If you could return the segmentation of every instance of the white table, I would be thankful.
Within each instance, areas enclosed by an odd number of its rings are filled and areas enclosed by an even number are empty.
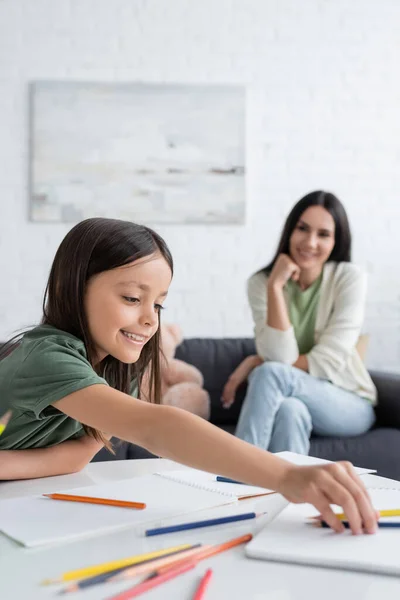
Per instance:
[[[142,596],[148,600],[190,600],[201,576],[209,565],[213,568],[213,577],[204,600],[244,599],[249,600],[375,600],[379,598],[389,599],[400,597],[400,578],[372,575],[296,566],[248,559],[243,555],[243,548],[239,547],[200,563],[195,569],[160,587]],[[215,543],[250,532],[254,533],[279,511],[285,501],[276,494],[261,500],[246,500],[249,509],[268,510],[268,516],[252,521],[149,538],[140,538],[128,529],[122,532],[90,538],[82,541],[38,549],[25,549],[0,534],[0,600],[33,600],[55,598],[60,586],[43,587],[38,584],[42,579],[56,577],[65,571],[180,543],[191,542]],[[115,481],[162,470],[177,468],[171,461],[155,459],[91,463],[80,473],[74,475],[21,482],[0,483],[0,499],[48,492],[108,481]],[[107,598],[134,584],[136,580],[99,586],[68,596],[72,600],[98,600]],[[376,476],[366,475],[364,481],[372,477],[376,480]],[[400,482],[393,482],[393,486],[400,487]]]

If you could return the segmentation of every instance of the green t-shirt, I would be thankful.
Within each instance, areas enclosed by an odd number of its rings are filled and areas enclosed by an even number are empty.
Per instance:
[[[105,379],[96,374],[89,362],[84,344],[81,340],[72,335],[48,325],[41,325],[25,334],[19,346],[9,355],[0,362],[0,413],[2,413],[2,403],[9,405],[12,411],[12,416],[4,432],[0,437],[0,450],[36,448],[53,446],[66,440],[81,437],[84,432],[81,423],[64,414],[51,404],[74,392],[95,384],[108,385]],[[132,393],[136,390],[133,384]]]
[[[319,278],[310,286],[303,291],[295,281],[289,280],[286,285],[286,289],[288,297],[288,307],[289,317],[293,327],[300,354],[306,354],[311,350],[315,343],[314,339],[316,315],[320,296],[320,291],[322,279],[322,273]]]

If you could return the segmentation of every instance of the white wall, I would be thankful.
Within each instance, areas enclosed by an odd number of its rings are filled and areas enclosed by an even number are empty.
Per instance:
[[[176,274],[164,318],[180,322],[187,336],[251,336],[252,327],[245,294],[245,280],[250,273],[270,260],[284,217],[297,198],[314,189],[323,188],[335,192],[348,208],[354,235],[354,260],[366,266],[370,274],[369,295],[365,327],[372,337],[368,365],[400,370],[400,237],[398,192],[400,188],[400,82],[398,66],[400,55],[400,3],[396,0],[219,0],[1,0],[0,13],[0,339],[39,319],[41,297],[53,254],[69,227],[61,224],[41,224],[28,222],[28,81],[49,80],[246,83],[247,87],[247,187],[248,219],[245,227],[172,226],[157,228],[171,246],[176,262]]]

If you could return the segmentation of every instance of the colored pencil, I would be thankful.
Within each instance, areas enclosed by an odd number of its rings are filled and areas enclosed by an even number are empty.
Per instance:
[[[198,544],[195,548],[186,550],[177,555],[160,558],[146,564],[141,564],[123,569],[122,569],[117,573],[111,574],[106,578],[105,576],[103,583],[112,582],[130,579],[141,575],[145,575],[154,571],[161,572],[168,569],[185,560],[196,560],[200,550],[211,548],[211,546]]]
[[[66,572],[56,579],[47,579],[42,582],[42,585],[56,584],[71,581],[77,579],[86,578],[112,571],[124,567],[140,564],[149,560],[163,557],[178,551],[185,551],[193,546],[190,544],[181,544],[181,545],[146,553],[131,556],[124,559],[116,560],[95,565]]]
[[[400,516],[400,509],[384,509],[386,510],[382,510],[378,511],[379,516],[381,517]],[[343,513],[335,513],[336,517],[342,520],[346,520],[346,515]],[[313,520],[321,520],[321,515],[316,516],[308,517]]]
[[[199,521],[191,522],[146,530],[145,535],[148,536],[154,536],[158,535],[205,527],[224,524],[234,522],[257,518],[260,515],[253,512],[250,512],[223,517]]]
[[[377,524],[378,528],[400,528],[400,522],[378,521]],[[311,524],[315,527],[330,528],[329,524],[327,522],[320,520],[322,521],[315,521],[315,522]],[[350,528],[350,525],[348,521],[342,521],[343,526],[348,529]]]
[[[11,411],[7,411],[0,419],[0,436],[3,433],[11,417]]]
[[[51,494],[43,494],[43,496],[56,500],[79,502],[86,503],[104,505],[112,506],[117,507],[135,509],[142,510],[146,508],[146,504],[141,502],[135,502],[112,499],[101,498],[82,496],[70,495],[68,494],[55,493]]]
[[[161,584],[166,582],[194,568],[196,565],[196,561],[184,561],[183,564],[170,569],[164,573],[152,577],[117,595],[110,598],[109,600],[129,600],[136,597],[145,592],[156,587]]]
[[[197,550],[193,550],[192,559],[198,562],[247,542],[248,542],[253,538],[252,534],[246,534],[241,536],[220,544],[208,546],[204,546]],[[151,566],[146,568],[146,564],[141,567],[141,566],[129,568],[118,574],[111,581],[116,581],[128,579],[145,573],[145,568],[148,573],[151,569]],[[165,566],[153,564],[157,569],[162,568],[167,568],[175,562],[182,561],[182,557],[172,557],[165,559]]]
[[[216,476],[216,481],[218,482],[231,483],[235,484],[244,485],[243,482],[237,481],[226,477],[220,476]]]
[[[198,587],[193,597],[193,600],[202,600],[204,596],[206,588],[213,574],[212,569],[207,569],[207,570],[202,578]]]
[[[180,550],[176,550],[160,557],[159,556],[142,561],[132,568],[139,569],[145,567],[145,571],[153,570],[158,566],[156,565],[164,566],[167,558],[173,557],[174,562],[180,560],[187,559],[195,553],[203,545],[199,543]],[[118,568],[90,577],[81,580],[68,586],[58,593],[61,595],[72,593],[106,582],[127,569],[131,565]]]

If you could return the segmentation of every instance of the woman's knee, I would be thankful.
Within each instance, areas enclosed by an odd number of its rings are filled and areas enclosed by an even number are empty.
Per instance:
[[[281,381],[285,379],[290,376],[293,370],[293,366],[274,361],[266,361],[254,369],[250,375],[249,380],[264,381],[273,380],[277,379],[277,380]]]
[[[298,399],[293,397],[288,397],[290,398],[285,398],[280,407],[276,416],[276,418],[287,422],[289,421],[294,422],[294,421],[300,424],[309,431],[311,432],[312,428],[312,419],[309,411],[306,405],[302,401]]]

